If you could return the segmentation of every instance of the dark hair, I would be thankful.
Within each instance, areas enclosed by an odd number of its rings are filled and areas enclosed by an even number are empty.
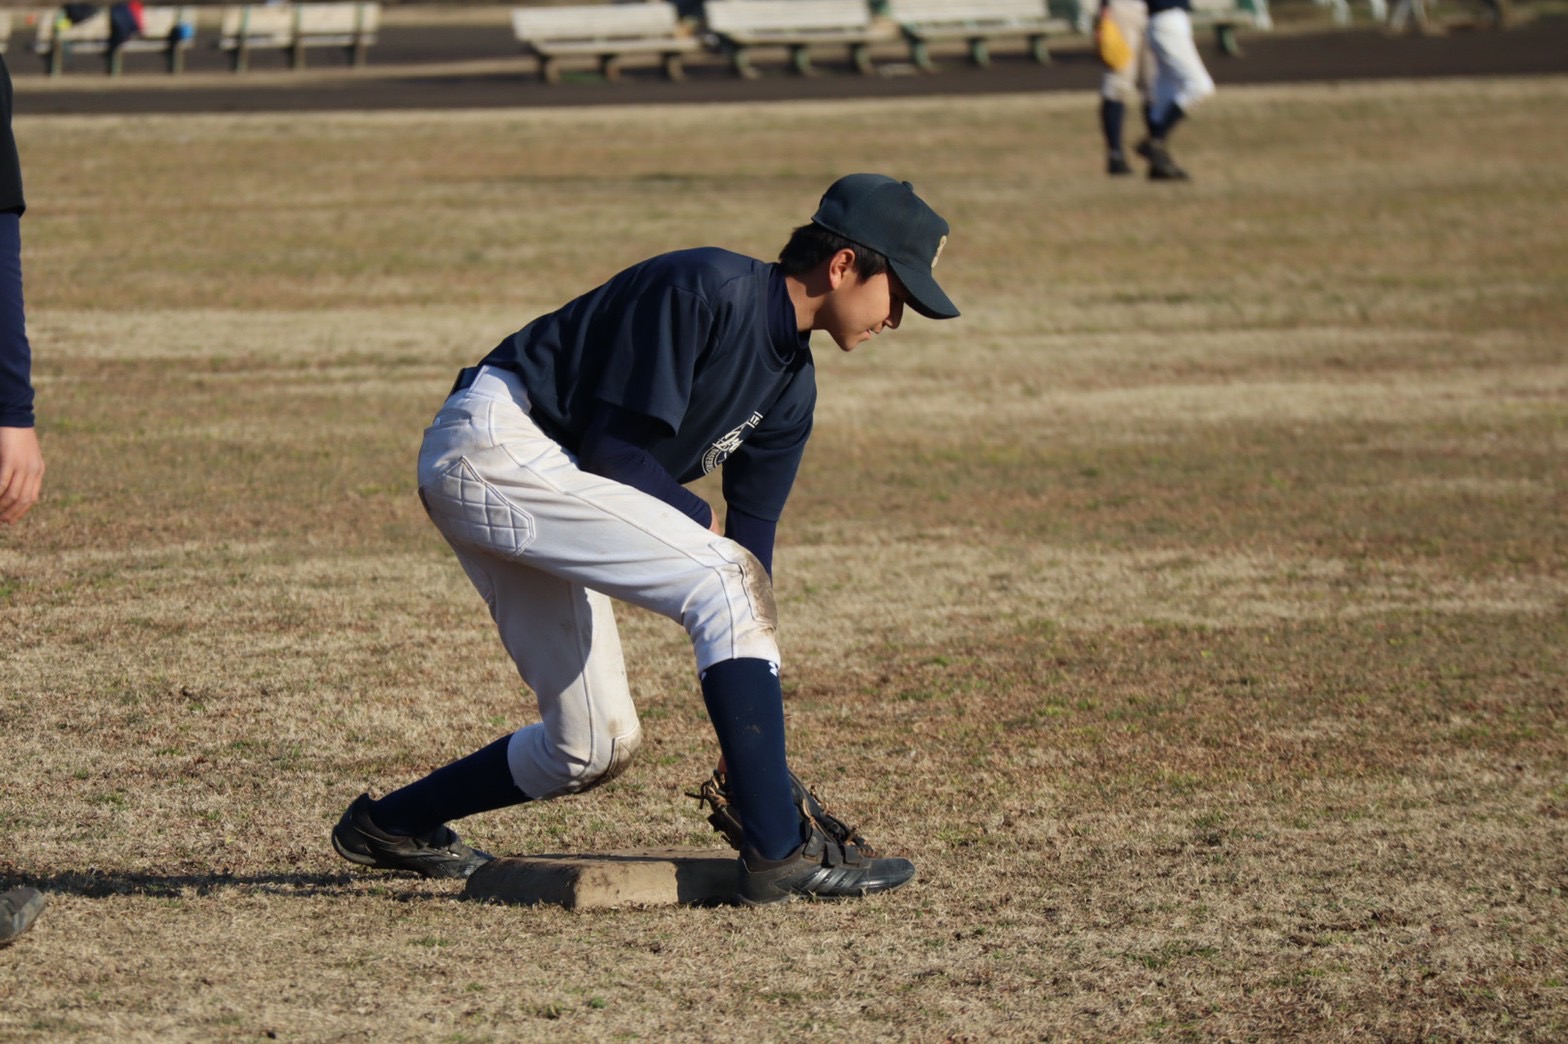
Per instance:
[[[778,260],[785,275],[800,276],[844,249],[851,249],[855,255],[855,271],[862,282],[888,270],[888,261],[885,255],[839,235],[815,223],[809,223],[794,230],[789,241],[780,253]]]

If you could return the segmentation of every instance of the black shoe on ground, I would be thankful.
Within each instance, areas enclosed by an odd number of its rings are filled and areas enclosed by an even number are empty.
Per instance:
[[[909,860],[900,858],[870,858],[853,845],[838,843],[818,829],[813,829],[810,839],[788,858],[776,863],[742,857],[740,869],[741,884],[739,898],[745,905],[765,905],[801,896],[828,898],[858,897],[899,887],[915,877],[915,867]]]
[[[400,836],[387,833],[375,825],[367,812],[372,799],[363,793],[350,805],[332,832],[333,847],[343,858],[358,865],[383,869],[408,871],[431,878],[466,879],[480,866],[494,858],[489,854],[473,849],[462,843],[451,829],[443,825],[423,837]]]
[[[22,886],[0,895],[0,945],[9,943],[28,929],[45,907],[45,898],[37,889],[27,886]]]
[[[1107,162],[1107,174],[1113,176],[1121,176],[1133,174],[1133,169],[1122,154],[1117,153],[1108,155]]]
[[[1149,162],[1149,180],[1170,180],[1177,181],[1189,179],[1189,175],[1176,164],[1162,141],[1150,141],[1145,143],[1148,149],[1143,153]]]

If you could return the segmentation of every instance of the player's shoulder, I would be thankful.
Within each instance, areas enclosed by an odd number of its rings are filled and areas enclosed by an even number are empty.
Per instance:
[[[743,254],[720,247],[706,246],[679,250],[660,255],[649,262],[673,273],[682,273],[696,280],[722,282],[738,278],[754,277],[768,269],[767,263]]]

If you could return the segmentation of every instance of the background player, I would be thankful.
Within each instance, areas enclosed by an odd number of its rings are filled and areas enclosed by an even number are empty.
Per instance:
[[[22,284],[20,219],[25,209],[20,166],[12,128],[12,84],[4,59],[0,56],[0,525],[8,526],[20,521],[39,498],[45,468],[34,426],[31,351],[26,332]],[[0,894],[0,944],[9,942],[29,927],[44,907],[44,897],[34,888],[22,886]]]
[[[1149,11],[1146,0],[1103,0],[1099,19],[1113,20],[1130,54],[1130,60],[1118,68],[1108,64],[1100,85],[1100,123],[1106,147],[1107,173],[1114,176],[1127,175],[1133,173],[1123,148],[1123,130],[1127,102],[1138,100],[1146,127],[1151,119],[1147,97],[1148,87],[1153,79],[1153,61],[1145,42]],[[1104,22],[1096,21],[1097,33]]]
[[[1149,162],[1149,178],[1153,180],[1186,180],[1189,175],[1171,158],[1167,140],[1175,127],[1196,104],[1213,93],[1215,86],[1198,52],[1194,39],[1190,16],[1191,0],[1147,0],[1148,18],[1146,42],[1154,63],[1154,76],[1150,87],[1149,136],[1137,149]]]
[[[877,174],[853,174],[830,185],[810,223],[795,230],[775,265],[712,247],[681,251],[643,261],[519,331],[462,374],[425,436],[419,460],[419,491],[427,511],[490,608],[503,644],[536,697],[541,720],[376,801],[361,794],[333,830],[334,848],[353,863],[441,877],[465,877],[490,857],[463,844],[445,823],[473,813],[585,791],[623,772],[641,741],[640,725],[629,691],[610,599],[621,599],[680,621],[692,640],[702,692],[727,767],[731,800],[743,826],[740,899],[763,904],[797,895],[859,895],[900,886],[915,874],[909,860],[876,857],[804,820],[793,801],[785,738],[771,569],[775,531],[812,427],[816,390],[809,336],[820,329],[845,352],[900,324],[906,306],[935,319],[959,314],[932,276],[949,227],[906,183]],[[682,484],[721,468],[725,521]]]

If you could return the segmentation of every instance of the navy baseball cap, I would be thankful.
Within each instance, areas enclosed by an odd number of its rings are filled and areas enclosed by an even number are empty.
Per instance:
[[[907,292],[910,305],[920,314],[933,319],[953,318],[961,314],[931,274],[948,239],[949,224],[916,195],[910,182],[872,173],[848,174],[833,183],[823,195],[812,221],[825,229],[886,256],[897,277]]]

